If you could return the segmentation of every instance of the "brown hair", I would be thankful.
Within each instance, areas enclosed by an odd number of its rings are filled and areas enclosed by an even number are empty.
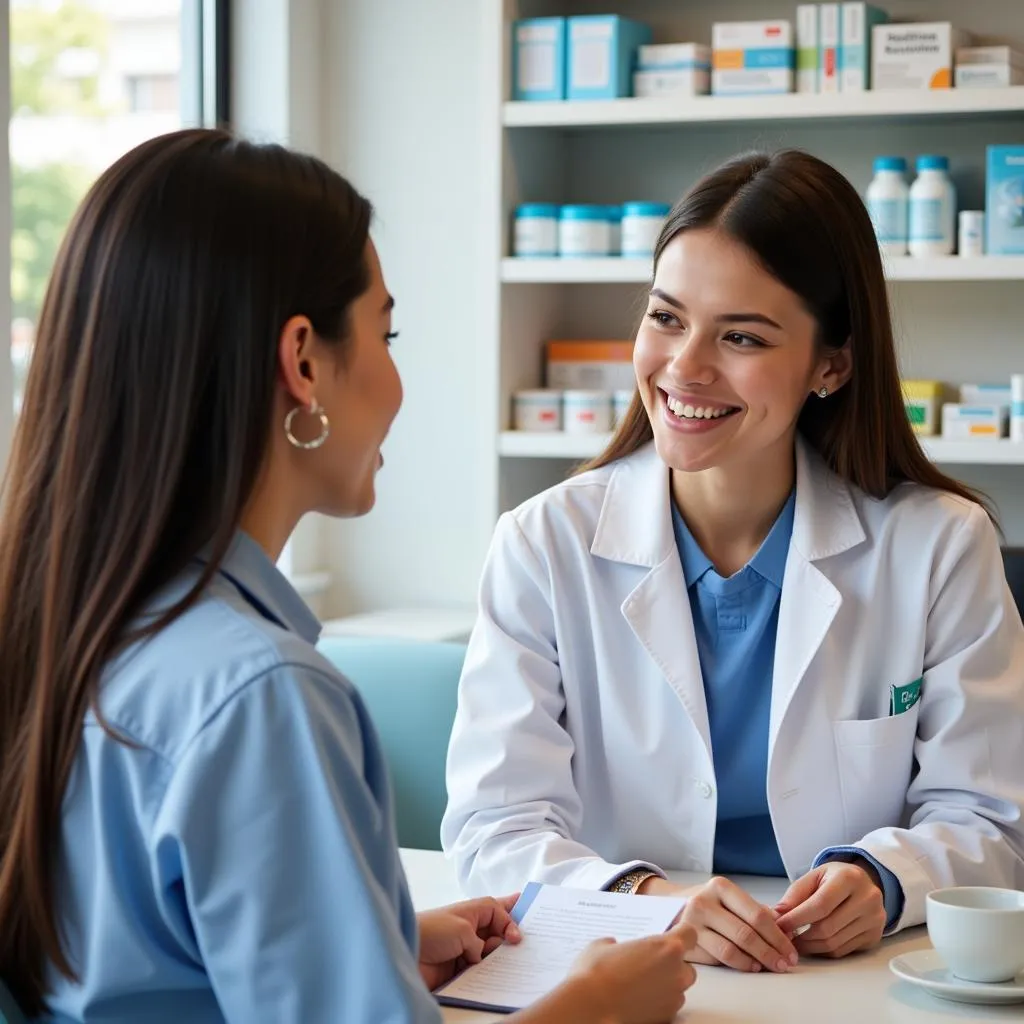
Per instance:
[[[877,240],[864,205],[852,184],[830,165],[802,151],[786,150],[772,154],[753,153],[734,158],[698,182],[672,210],[660,235],[654,255],[654,267],[667,246],[680,232],[705,228],[719,229],[748,248],[771,275],[800,297],[817,322],[819,343],[828,350],[850,343],[853,373],[848,383],[826,401],[808,399],[799,416],[798,429],[833,471],[876,499],[886,496],[899,482],[909,481],[941,489],[987,506],[985,498],[941,472],[923,453],[905,413],[884,273]],[[636,397],[606,450],[583,469],[598,468],[631,454],[653,438],[652,428],[640,397]]]
[[[160,630],[194,604],[229,548],[264,461],[273,424],[278,334],[289,317],[304,313],[322,339],[343,344],[349,306],[369,285],[365,256],[371,205],[324,163],[277,146],[255,146],[218,130],[186,130],[148,141],[123,157],[100,177],[78,209],[58,255],[43,307],[0,511],[0,973],[30,1018],[44,1012],[48,962],[69,978],[76,977],[64,951],[55,877],[60,849],[62,801],[89,708],[103,721],[98,699],[103,667],[125,644]],[[131,625],[146,603],[208,544],[212,556],[201,579],[181,602],[143,630]]]

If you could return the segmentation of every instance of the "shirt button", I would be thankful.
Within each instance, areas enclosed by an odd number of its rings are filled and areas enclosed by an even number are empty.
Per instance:
[[[698,791],[703,798],[710,799],[713,794],[713,787],[707,782],[702,781],[697,784]]]

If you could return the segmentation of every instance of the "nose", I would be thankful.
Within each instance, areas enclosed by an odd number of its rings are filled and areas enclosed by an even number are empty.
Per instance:
[[[681,386],[692,384],[711,384],[715,376],[713,343],[701,337],[697,332],[693,331],[680,340],[671,357],[667,369],[671,378]]]

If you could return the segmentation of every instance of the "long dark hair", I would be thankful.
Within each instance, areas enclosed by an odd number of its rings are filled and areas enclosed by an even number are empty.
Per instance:
[[[803,151],[785,150],[772,154],[753,153],[734,158],[698,182],[669,214],[655,249],[654,267],[669,243],[683,231],[715,227],[745,246],[772,276],[800,297],[817,322],[819,344],[828,350],[851,345],[852,374],[848,383],[826,401],[808,399],[799,415],[798,430],[821,455],[833,471],[876,499],[886,496],[899,482],[910,481],[941,489],[988,506],[982,496],[942,473],[924,454],[910,426],[903,401],[887,291],[879,248],[867,211],[853,186],[835,168]],[[632,453],[653,438],[652,426],[638,395],[606,450],[584,468],[598,468]]]
[[[97,694],[104,665],[128,641],[131,622],[151,597],[208,545],[213,556],[192,592],[144,632],[160,630],[195,603],[229,548],[265,458],[273,428],[278,334],[290,316],[305,314],[321,339],[344,345],[349,305],[369,286],[365,258],[371,205],[323,162],[276,146],[256,146],[222,131],[188,130],[153,139],[127,154],[101,176],[78,209],[58,255],[43,306],[0,510],[0,973],[30,1017],[44,1012],[47,962],[75,977],[64,951],[55,888],[62,801],[89,707],[103,720]]]

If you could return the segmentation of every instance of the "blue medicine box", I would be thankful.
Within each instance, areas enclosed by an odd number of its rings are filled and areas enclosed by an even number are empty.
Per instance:
[[[571,100],[612,99],[630,96],[632,92],[632,78],[637,62],[639,47],[652,42],[652,32],[649,26],[615,15],[574,16],[568,19],[568,70],[567,97]]]
[[[513,26],[513,99],[531,101],[558,101],[566,98],[566,18],[560,17],[519,19]]]
[[[991,255],[1024,255],[1024,145],[996,145],[987,147],[986,209],[985,213],[986,233],[986,254]]]

